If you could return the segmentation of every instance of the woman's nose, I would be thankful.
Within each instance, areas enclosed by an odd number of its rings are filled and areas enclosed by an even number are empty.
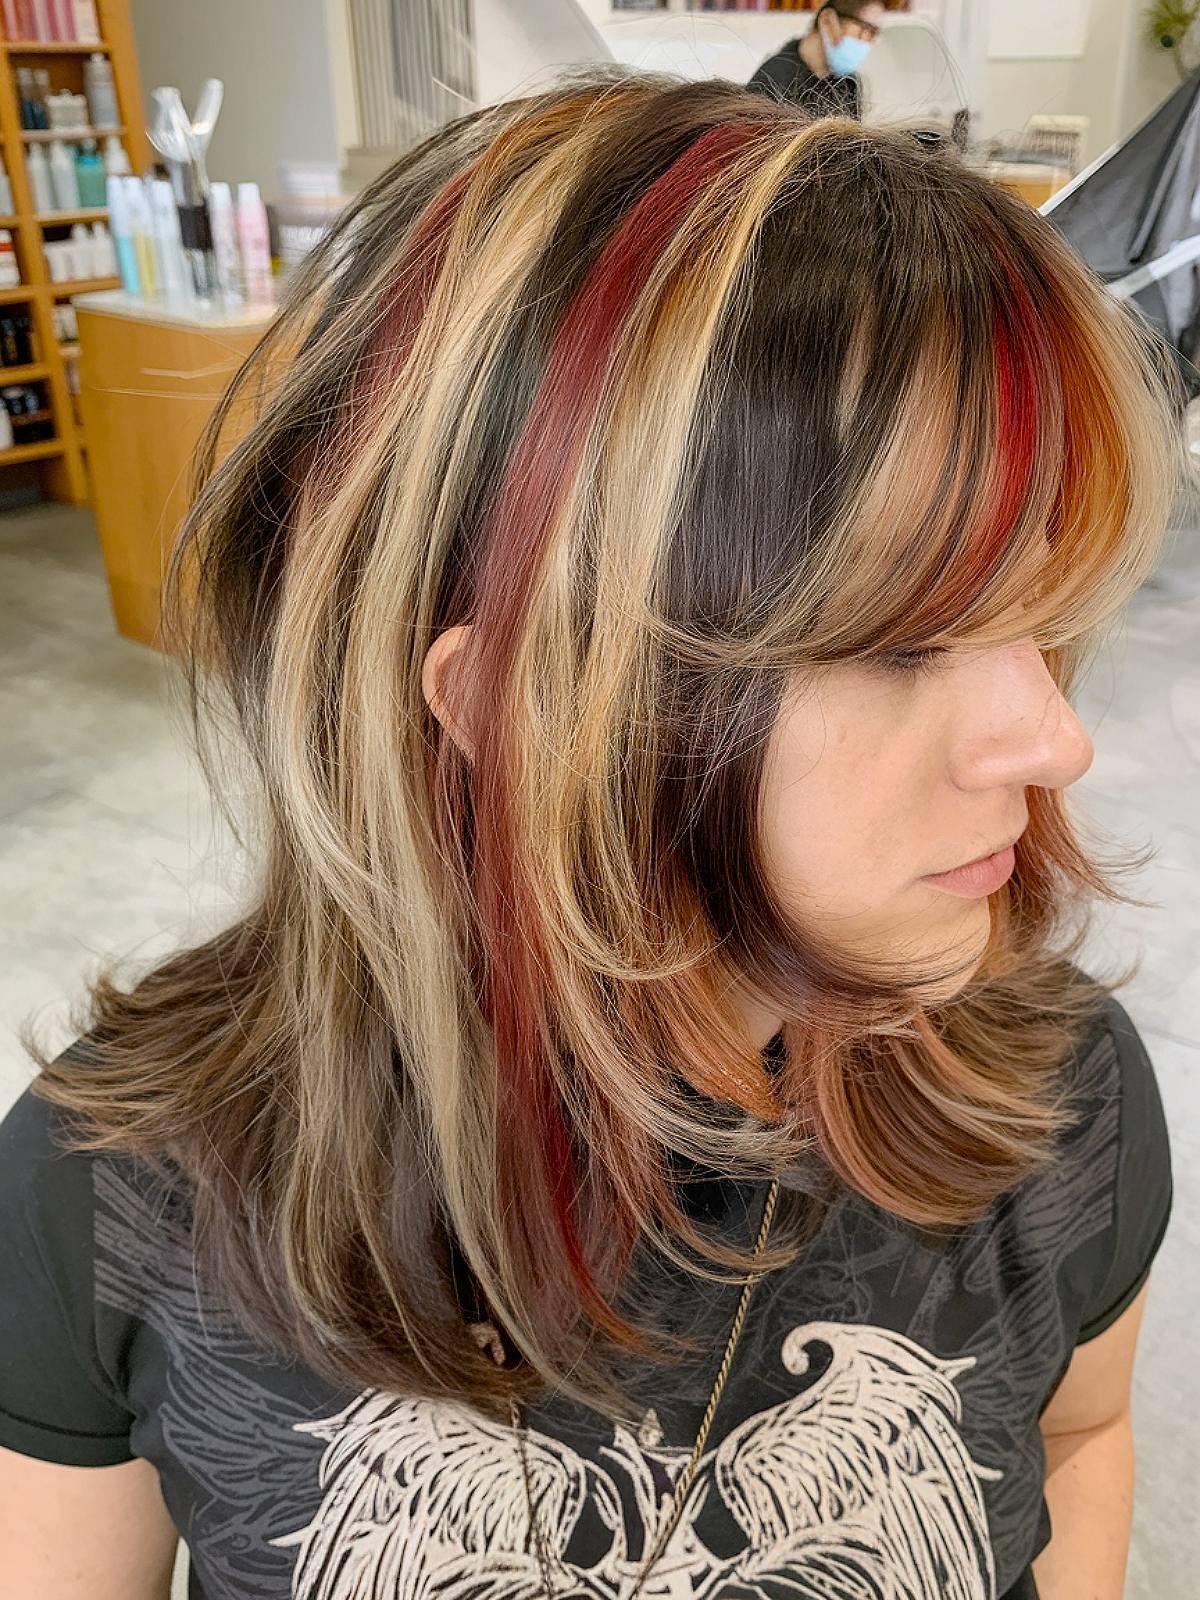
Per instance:
[[[984,652],[971,666],[962,735],[955,745],[952,760],[952,777],[958,788],[975,789],[1030,785],[1052,789],[1065,789],[1084,775],[1093,761],[1092,739],[1060,691],[1035,644],[1028,642]]]

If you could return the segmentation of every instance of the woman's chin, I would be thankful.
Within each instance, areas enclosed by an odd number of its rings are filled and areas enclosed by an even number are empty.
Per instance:
[[[952,941],[932,941],[922,957],[921,966],[932,975],[928,980],[917,985],[915,992],[921,1004],[929,1008],[945,1005],[957,998],[977,973],[986,955],[991,937],[991,918],[988,902],[982,899],[959,921]]]

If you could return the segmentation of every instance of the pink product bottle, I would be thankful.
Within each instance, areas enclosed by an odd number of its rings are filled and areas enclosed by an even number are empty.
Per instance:
[[[270,264],[268,219],[256,182],[241,182],[238,186],[237,213],[237,229],[246,299],[252,304],[270,304],[274,298]]]
[[[72,0],[46,0],[52,39],[57,42],[75,42],[74,10]]]

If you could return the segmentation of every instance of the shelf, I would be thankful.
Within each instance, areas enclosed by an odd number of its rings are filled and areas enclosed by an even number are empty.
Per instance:
[[[5,450],[0,450],[0,467],[62,455],[65,450],[64,442],[59,439],[41,441],[27,445],[15,446]]]
[[[61,55],[78,54],[109,53],[109,45],[99,42],[92,43],[72,42],[67,43],[30,40],[15,40],[0,42],[0,48],[10,54],[57,54]]]
[[[40,226],[53,226],[108,219],[109,210],[106,206],[49,213],[38,213],[35,219]]]
[[[0,38],[0,87],[5,88],[0,131],[0,152],[23,204],[0,218],[0,227],[11,232],[28,281],[0,291],[0,317],[31,318],[38,340],[26,365],[0,369],[0,384],[32,384],[40,403],[51,405],[55,418],[41,427],[56,437],[32,443],[40,431],[36,424],[0,455],[0,466],[24,462],[45,463],[37,473],[46,494],[82,505],[88,501],[88,485],[78,397],[68,391],[79,364],[78,337],[56,337],[71,301],[79,295],[120,288],[119,276],[90,276],[54,283],[39,246],[94,224],[112,224],[100,183],[84,190],[91,198],[85,203],[70,186],[61,192],[73,197],[66,208],[38,213],[33,207],[28,165],[31,155],[39,162],[61,141],[71,157],[94,140],[102,156],[108,139],[114,139],[127,153],[132,168],[143,169],[151,160],[140,121],[132,113],[143,104],[130,15],[134,0],[96,0],[105,39]],[[38,112],[39,127],[22,127],[15,77],[22,69],[48,70],[52,88],[78,91],[89,55],[110,62],[116,103],[90,108],[81,101],[75,114],[84,118],[84,127],[46,127],[47,117]],[[92,110],[113,111],[117,120],[112,127],[94,127]],[[15,0],[16,8],[31,20],[30,5],[42,16],[41,0]],[[5,0],[5,14],[13,15],[13,4]],[[9,356],[17,353],[10,340]]]
[[[53,298],[60,299],[84,293],[117,288],[121,286],[120,276],[113,277],[69,282],[52,283],[47,286]]]
[[[103,128],[86,127],[80,128],[40,130],[21,129],[20,134],[21,139],[26,142],[55,142],[76,143],[89,139],[97,142],[112,136],[122,137],[126,129],[122,126]]]
[[[613,7],[599,19],[600,27],[639,21],[676,22],[681,18],[742,26],[747,23],[753,30],[767,24],[785,24],[795,32],[805,32],[805,19],[814,16],[812,11],[774,9],[756,10],[729,8],[707,8],[672,5],[667,7],[647,6]],[[922,28],[929,32],[929,19],[922,14],[888,13],[875,22],[880,31],[907,28]]]
[[[0,366],[0,388],[15,383],[29,382],[47,379],[50,375],[49,368],[43,364],[32,364],[28,365],[7,367]]]
[[[773,10],[764,11],[730,8],[631,6],[626,8],[614,7],[602,18],[601,25],[605,25],[651,20],[660,22],[675,21],[682,19],[723,22],[735,21],[739,24],[748,21],[753,25],[769,21],[790,23],[797,32],[804,32],[804,18],[813,16],[812,12]]]

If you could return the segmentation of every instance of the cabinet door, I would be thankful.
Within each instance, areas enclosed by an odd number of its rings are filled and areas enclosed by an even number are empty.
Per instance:
[[[122,634],[160,648],[160,590],[169,557],[187,509],[194,452],[218,399],[259,336],[258,329],[196,330],[81,311],[79,315],[81,354],[81,399],[96,516],[116,622]]]

